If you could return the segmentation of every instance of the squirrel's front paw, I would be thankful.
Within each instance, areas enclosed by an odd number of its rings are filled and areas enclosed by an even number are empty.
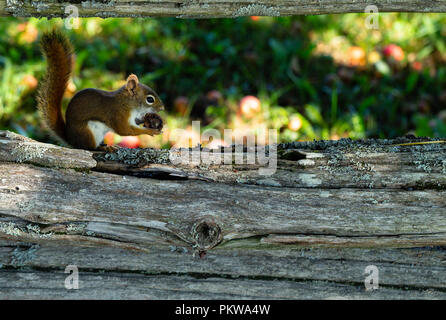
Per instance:
[[[145,129],[147,130],[147,134],[152,135],[150,136],[158,135],[162,133],[162,131],[158,129],[153,129],[149,128],[151,129]]]

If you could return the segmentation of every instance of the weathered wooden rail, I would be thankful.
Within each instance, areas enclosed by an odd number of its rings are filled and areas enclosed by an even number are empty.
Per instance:
[[[445,299],[446,292],[446,143],[400,145],[416,142],[422,139],[299,142],[279,145],[277,171],[271,176],[259,176],[257,165],[171,165],[167,150],[121,150],[113,154],[94,153],[39,143],[8,132],[0,132],[0,298],[181,298],[294,299],[305,298],[328,299],[400,299]],[[76,265],[79,269],[80,289],[67,290],[64,285],[67,265]],[[379,290],[365,291],[365,267],[375,265],[379,271]]]
[[[166,16],[184,18],[236,17],[257,15],[264,16],[281,16],[315,14],[362,12],[368,12],[367,7],[373,5],[381,12],[446,12],[446,0],[377,0],[373,1],[357,0],[344,1],[336,0],[265,0],[261,1],[247,0],[202,0],[198,1],[190,0],[166,0],[162,1],[156,0],[91,0],[81,1],[77,0],[63,1],[42,0],[38,1],[30,0],[0,0],[0,16],[13,16],[66,17],[75,13],[70,6],[76,6],[79,17],[161,17]]]

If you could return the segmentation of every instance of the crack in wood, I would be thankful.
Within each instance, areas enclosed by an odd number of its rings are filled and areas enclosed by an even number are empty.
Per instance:
[[[278,145],[279,156],[276,173],[268,177],[258,176],[258,165],[172,165],[168,160],[168,150],[121,150],[118,157],[44,144],[7,132],[0,132],[0,263],[7,269],[0,269],[9,280],[0,278],[0,296],[10,297],[7,283],[16,283],[15,296],[53,297],[64,293],[58,290],[63,274],[57,272],[75,261],[82,270],[92,270],[84,275],[93,288],[100,290],[102,297],[171,297],[175,291],[179,297],[208,298],[247,297],[292,298],[297,296],[325,298],[348,292],[348,297],[370,297],[361,287],[364,267],[376,264],[382,276],[382,291],[372,294],[380,298],[445,297],[446,197],[446,143],[412,145],[425,140],[417,139],[297,142]],[[37,283],[31,290],[24,281],[26,268],[43,268],[41,274],[32,269],[28,277],[49,283],[47,287]],[[89,298],[93,289],[88,289],[78,297]],[[108,270],[128,270],[122,277]],[[118,283],[126,283],[126,290],[120,290]],[[233,157],[238,147],[229,147]],[[110,283],[98,278],[102,273]],[[202,288],[191,293],[190,287]],[[189,275],[204,276],[202,280]],[[181,178],[172,180],[172,174]]]

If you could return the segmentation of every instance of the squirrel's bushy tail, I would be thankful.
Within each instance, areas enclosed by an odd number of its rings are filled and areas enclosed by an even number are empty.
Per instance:
[[[37,97],[38,108],[47,127],[65,141],[65,123],[62,116],[62,99],[67,86],[72,69],[72,56],[73,50],[70,42],[66,36],[58,30],[54,30],[43,34],[40,43],[42,51],[47,60],[47,73],[40,86]]]

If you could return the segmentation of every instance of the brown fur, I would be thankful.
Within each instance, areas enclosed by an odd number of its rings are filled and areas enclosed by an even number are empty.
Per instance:
[[[38,108],[47,127],[59,137],[65,140],[65,124],[62,117],[61,104],[62,100],[72,69],[72,48],[70,43],[66,37],[56,29],[43,35],[40,42],[42,51],[47,59],[47,73],[40,86],[37,97],[38,104]]]
[[[126,85],[115,91],[110,92],[96,89],[84,89],[75,94],[68,105],[66,113],[66,124],[62,119],[61,102],[71,71],[72,49],[68,39],[60,32],[53,31],[43,35],[41,43],[43,51],[48,60],[48,67],[47,76],[39,91],[39,100],[38,105],[43,118],[51,130],[74,147],[86,149],[95,149],[97,144],[88,126],[88,121],[100,121],[120,135],[159,134],[159,130],[130,126],[129,120],[132,110],[141,107],[150,107],[157,111],[163,110],[164,106],[157,94],[150,87],[139,83],[137,76],[132,74],[128,77]],[[145,102],[148,94],[155,96],[155,102],[150,106]]]

